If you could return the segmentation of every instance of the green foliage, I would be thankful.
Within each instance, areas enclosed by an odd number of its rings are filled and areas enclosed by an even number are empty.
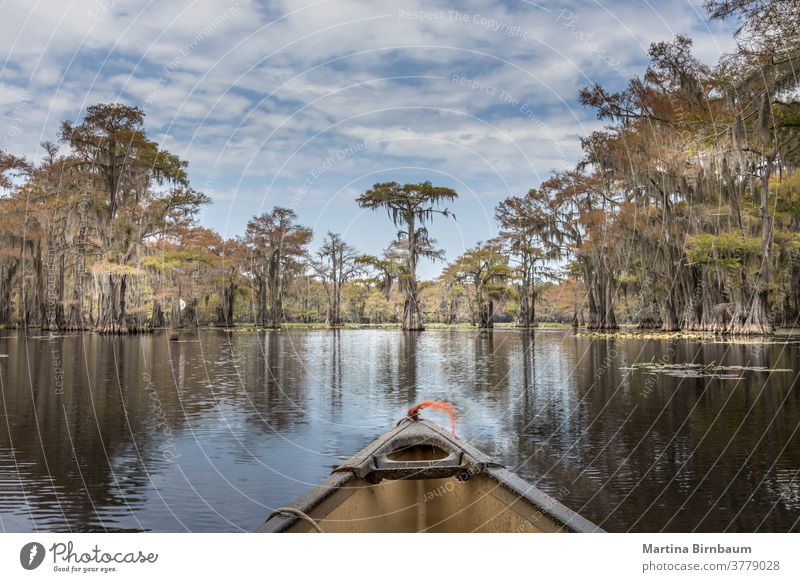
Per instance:
[[[423,224],[431,220],[434,214],[442,214],[446,216],[450,214],[448,210],[438,207],[442,202],[454,200],[458,195],[454,190],[444,187],[434,187],[430,181],[419,183],[409,183],[402,185],[395,182],[378,183],[358,198],[357,202],[362,208],[373,209],[382,208],[386,209],[395,226],[405,226],[416,220]]]
[[[161,271],[166,271],[172,269],[179,268],[195,262],[203,261],[207,259],[207,254],[203,249],[195,247],[189,247],[160,251],[153,255],[144,258],[142,262],[143,266],[155,269]]]
[[[145,275],[144,271],[136,267],[129,265],[102,260],[95,263],[92,268],[92,272],[96,275],[129,276],[136,276]]]
[[[690,261],[694,263],[717,266],[730,270],[742,268],[749,260],[758,255],[761,243],[759,237],[747,237],[733,233],[722,233],[717,235],[707,234],[688,236],[686,241],[685,250]]]
[[[389,321],[393,315],[392,306],[380,292],[374,290],[366,299],[364,305],[364,315],[370,323],[383,323]]]

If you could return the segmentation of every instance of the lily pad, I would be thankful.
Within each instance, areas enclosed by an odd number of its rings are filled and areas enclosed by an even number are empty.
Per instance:
[[[714,362],[704,364],[682,363],[641,362],[620,369],[627,370],[647,370],[654,374],[662,374],[675,377],[689,378],[696,377],[710,377],[722,379],[743,379],[743,372],[771,373],[794,372],[790,369],[770,368],[759,366],[719,365]]]

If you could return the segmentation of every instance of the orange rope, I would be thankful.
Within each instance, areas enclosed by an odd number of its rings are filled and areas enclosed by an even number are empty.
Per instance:
[[[408,411],[408,415],[412,420],[417,421],[419,420],[419,413],[426,408],[434,408],[444,411],[449,416],[451,425],[451,431],[454,436],[456,435],[455,426],[456,413],[453,405],[447,402],[439,401],[425,401],[409,408]]]

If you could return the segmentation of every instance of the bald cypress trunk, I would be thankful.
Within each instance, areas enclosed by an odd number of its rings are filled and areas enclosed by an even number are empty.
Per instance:
[[[166,317],[160,302],[158,299],[154,299],[150,323],[151,328],[156,329],[165,327],[166,323]]]
[[[266,285],[263,277],[256,274],[256,287],[255,291],[256,299],[255,322],[255,326],[265,326],[267,318],[266,297]]]
[[[519,309],[517,320],[518,325],[525,328],[536,327],[535,303],[536,297],[533,290],[535,275],[535,268],[527,255],[522,258],[522,280],[518,290],[520,298]]]
[[[768,288],[772,280],[771,273],[771,255],[773,235],[773,220],[769,207],[769,183],[772,171],[772,165],[777,155],[777,150],[766,156],[760,187],[761,233],[760,261],[759,268],[752,290],[752,297],[749,307],[745,305],[737,305],[737,316],[734,320],[729,331],[734,334],[755,335],[770,335],[774,333],[773,321],[769,311]]]
[[[586,291],[586,298],[589,312],[586,321],[586,327],[589,329],[598,329],[601,327],[597,304],[595,297],[595,286],[593,274],[591,267],[585,258],[580,261],[583,269],[584,284]]]
[[[418,293],[416,280],[408,279],[405,283],[404,287],[405,295],[402,324],[403,331],[420,331],[424,330],[420,307],[418,301]]]
[[[602,325],[602,329],[611,330],[619,329],[614,310],[612,284],[610,277],[604,277],[604,305]]]
[[[271,329],[280,329],[283,319],[283,310],[282,295],[283,291],[281,267],[282,253],[279,247],[273,251],[270,257],[267,272],[266,283],[269,299],[264,321],[264,326]]]
[[[85,320],[83,307],[84,303],[83,263],[83,259],[80,257],[75,273],[75,283],[73,287],[65,322],[64,329],[68,331],[83,331],[88,329],[88,324]]]
[[[23,262],[23,277],[28,273],[24,273],[28,268],[32,274],[32,281],[28,280],[23,281],[23,306],[22,323],[25,327],[40,328],[45,320],[45,302],[44,298],[45,292],[44,273],[41,243],[38,241],[28,243],[30,250],[30,259]]]
[[[672,298],[671,297],[666,300],[663,311],[662,320],[661,331],[667,331],[671,332],[680,330],[680,323],[677,316],[677,312]]]
[[[408,220],[408,229],[407,233],[409,246],[406,266],[408,271],[402,275],[402,285],[405,295],[404,307],[402,323],[402,329],[405,331],[420,331],[424,330],[423,320],[419,303],[418,288],[416,277],[417,262],[416,253],[416,224],[412,215]]]
[[[16,258],[12,258],[0,270],[0,325],[7,326],[13,324],[12,302],[11,293],[19,262]]]
[[[639,322],[637,326],[640,329],[645,329],[649,330],[662,328],[663,323],[661,317],[660,310],[657,304],[654,302],[642,309],[639,314]]]
[[[101,334],[129,334],[127,320],[125,296],[127,285],[126,275],[109,272],[98,274],[96,280],[99,291],[98,317],[95,330]]]
[[[592,285],[589,289],[594,288],[594,295],[590,291],[588,295],[589,301],[590,317],[593,321],[587,326],[591,329],[610,330],[615,330],[619,328],[616,318],[613,305],[613,296],[611,279],[606,269],[602,266],[594,276],[592,281]]]
[[[222,327],[230,327],[234,326],[233,316],[234,314],[234,303],[235,299],[236,285],[233,280],[229,280],[223,288],[219,304],[217,307],[215,325]]]

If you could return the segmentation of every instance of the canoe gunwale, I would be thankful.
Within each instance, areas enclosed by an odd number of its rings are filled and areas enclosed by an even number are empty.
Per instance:
[[[292,503],[291,506],[307,514],[339,490],[344,487],[354,478],[354,474],[342,473],[335,473],[330,475],[318,485],[314,487]],[[301,520],[296,514],[282,513],[271,517],[256,531],[260,533],[281,533],[287,531]]]
[[[357,453],[336,468],[334,472],[347,472],[376,484],[383,479],[427,479],[457,476],[461,480],[466,480],[471,476],[481,474],[489,467],[503,467],[499,463],[472,446],[458,439],[435,424],[424,420],[417,421],[403,420],[397,426]],[[442,459],[419,461],[393,461],[388,456],[408,448],[420,446],[430,446],[443,450],[448,456]]]
[[[486,475],[494,481],[534,507],[544,515],[561,524],[567,529],[576,533],[606,533],[603,529],[567,507],[551,496],[540,490],[504,467],[492,467],[487,470]]]
[[[499,486],[510,492],[516,499],[535,509],[535,516],[545,516],[558,524],[566,531],[581,533],[603,533],[602,529],[510,471],[487,455],[431,422],[423,420],[417,421],[404,420],[339,466],[323,481],[295,501],[291,506],[309,515],[321,504],[352,481],[379,483],[382,479],[403,480],[436,479],[446,477],[455,477],[460,480],[467,480],[474,476],[483,475]],[[439,447],[447,453],[446,458],[427,461],[392,461],[387,457],[392,452],[421,444]],[[271,516],[257,531],[264,533],[278,533],[288,531],[302,519],[289,513]]]

